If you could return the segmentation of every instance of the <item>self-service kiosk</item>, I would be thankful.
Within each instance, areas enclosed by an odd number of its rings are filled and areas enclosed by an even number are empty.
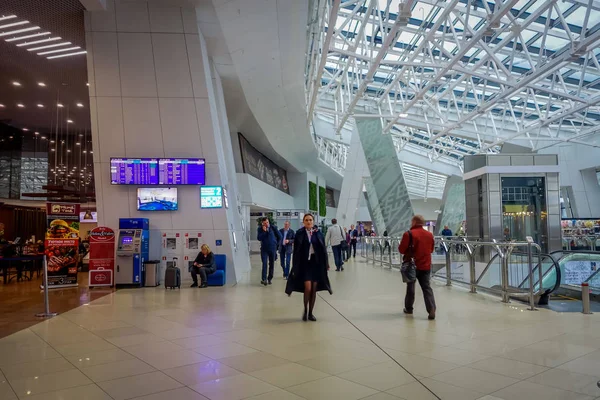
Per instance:
[[[128,218],[119,220],[119,230],[115,268],[115,281],[116,285],[136,285],[143,286],[144,282],[144,261],[149,260],[149,220],[144,218]]]

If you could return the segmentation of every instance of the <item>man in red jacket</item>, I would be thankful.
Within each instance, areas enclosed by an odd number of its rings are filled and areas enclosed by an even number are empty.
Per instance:
[[[413,251],[409,251],[409,232],[405,232],[399,246],[399,251],[403,256],[403,261],[408,262],[412,257],[416,265],[416,277],[423,292],[426,309],[429,315],[427,319],[434,320],[435,318],[436,306],[433,291],[430,284],[431,274],[431,254],[434,250],[434,238],[432,234],[423,228],[425,221],[421,215],[415,215],[412,219],[412,223],[410,231],[412,238]],[[412,314],[415,297],[415,282],[407,283],[407,289],[404,312],[406,314]]]

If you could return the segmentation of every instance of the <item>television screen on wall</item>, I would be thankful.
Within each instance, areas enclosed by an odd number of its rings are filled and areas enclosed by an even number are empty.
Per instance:
[[[167,188],[157,187],[155,188],[138,188],[137,193],[137,209],[140,211],[174,211],[178,209],[177,188]]]

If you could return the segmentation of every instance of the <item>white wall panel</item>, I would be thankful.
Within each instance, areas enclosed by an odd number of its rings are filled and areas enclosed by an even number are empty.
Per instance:
[[[202,146],[202,149],[216,149],[216,146],[214,134],[208,134],[209,132],[213,132],[214,128],[212,121],[213,116],[210,110],[210,105],[208,99],[195,99],[198,127],[200,131],[200,138]],[[211,152],[207,151],[203,153],[207,162],[218,162],[217,151]]]
[[[156,74],[155,76],[152,42],[150,35],[142,33],[118,33],[119,61],[122,92],[122,96],[133,97],[157,97]]]
[[[102,188],[103,194],[102,198],[103,204],[103,219],[106,226],[116,229],[118,228],[118,222],[119,218],[126,218],[130,216],[130,203],[128,190],[126,187],[110,184],[110,167],[108,163],[102,163],[101,167],[103,176],[103,183]]]
[[[201,52],[200,40],[198,34],[194,35],[186,34],[185,37],[186,44],[189,61],[191,76],[193,87],[193,96],[197,98],[208,98],[205,70]]]
[[[91,30],[97,32],[101,31],[105,31],[114,32],[116,28],[115,7],[114,0],[106,0],[106,11],[90,13],[91,25]]]
[[[159,97],[193,97],[192,84],[190,74],[190,70],[184,34],[152,34],[152,38]]]
[[[117,31],[122,32],[150,32],[150,25],[148,9],[148,4],[145,2],[120,2],[116,4],[116,17]]]
[[[184,33],[199,34],[198,27],[196,17],[196,10],[192,9],[188,10],[189,9],[181,9],[182,16],[184,29]]]
[[[96,87],[96,96],[121,96],[119,68],[119,59],[116,36],[116,32],[92,32],[92,43],[94,55],[94,79]]]
[[[150,4],[149,8],[150,10],[150,26],[151,32],[166,33],[184,33],[183,19],[181,9],[176,7],[161,7]]]
[[[222,186],[222,181],[221,176],[219,170],[218,163],[208,162],[206,164],[206,186]]]
[[[203,148],[200,139],[194,99],[176,98],[160,98],[159,101],[161,122],[163,135],[165,154],[166,157],[193,157],[204,156]]]
[[[125,154],[128,157],[161,157],[165,156],[164,152],[163,139],[159,114],[158,98],[140,98],[122,97],[123,107]]]
[[[103,97],[97,97],[98,134],[99,148],[101,157],[100,162],[110,162],[110,157],[119,157],[125,155],[123,123],[122,104],[121,98]]]

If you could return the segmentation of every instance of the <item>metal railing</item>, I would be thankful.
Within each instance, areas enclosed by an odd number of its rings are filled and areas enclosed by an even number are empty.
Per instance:
[[[541,247],[537,244],[532,242],[486,242],[464,238],[435,237],[436,249],[432,258],[433,277],[445,279],[447,286],[451,286],[453,282],[468,285],[471,293],[476,293],[478,289],[499,294],[504,302],[509,302],[511,297],[525,297],[528,301],[530,310],[536,310],[536,297],[541,298],[545,293],[543,285],[539,284],[544,279],[544,268],[534,268],[542,262],[542,258],[551,256],[542,254]],[[362,237],[361,255],[366,261],[384,267],[400,269],[402,262],[402,255],[397,251],[402,238],[396,237]],[[526,279],[529,285],[515,284],[516,280],[511,278],[511,269],[515,268],[515,263],[511,262],[511,255],[518,249],[525,250],[526,264]],[[492,260],[500,258],[500,262],[497,266]],[[440,268],[436,271],[436,266]]]
[[[600,248],[600,235],[592,234],[587,234],[583,235],[566,235],[562,237],[562,246],[563,250],[570,251],[585,250],[594,251],[598,251]]]

